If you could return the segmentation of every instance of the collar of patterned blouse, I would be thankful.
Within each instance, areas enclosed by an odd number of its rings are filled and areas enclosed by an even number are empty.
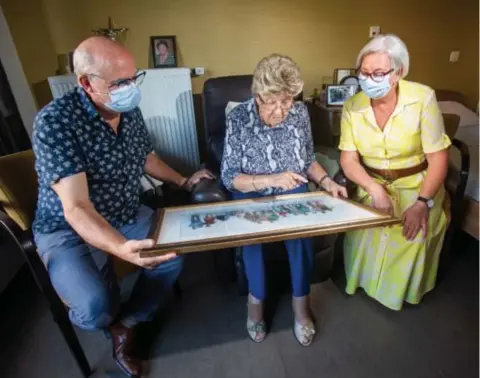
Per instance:
[[[414,83],[404,80],[400,80],[398,86],[399,90],[399,94],[398,101],[396,109],[401,109],[406,106],[417,102],[421,100],[418,94]],[[360,92],[350,99],[351,103],[350,110],[354,112],[364,112],[371,108],[371,104],[370,99],[364,92]]]

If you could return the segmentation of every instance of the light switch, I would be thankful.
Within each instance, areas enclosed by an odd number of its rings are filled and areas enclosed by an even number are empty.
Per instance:
[[[460,51],[453,51],[450,53],[450,57],[449,61],[452,62],[456,62],[460,59],[459,58]]]
[[[372,38],[380,34],[380,26],[370,26],[369,33],[369,37]]]

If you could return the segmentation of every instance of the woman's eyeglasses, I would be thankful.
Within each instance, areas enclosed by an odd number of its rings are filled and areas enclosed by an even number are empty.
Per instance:
[[[362,72],[359,70],[357,71],[357,75],[360,81],[361,80],[366,80],[370,77],[373,81],[378,82],[376,83],[383,81],[385,77],[394,71],[394,69],[390,69],[389,71],[385,72],[376,71],[370,74]]]
[[[260,106],[265,109],[270,111],[274,111],[278,106],[282,111],[289,110],[292,106],[293,102],[293,98],[289,98],[282,100],[272,101],[268,101],[264,99],[259,95],[258,94],[259,104]]]

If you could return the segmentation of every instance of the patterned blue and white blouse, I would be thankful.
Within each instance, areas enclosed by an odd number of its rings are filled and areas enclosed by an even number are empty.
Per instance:
[[[137,212],[139,208],[140,180],[143,174],[147,155],[153,151],[141,112],[138,108],[122,114],[117,135],[99,114],[83,89],[77,87],[62,97],[53,101],[40,111],[35,119],[33,137],[33,148],[36,158],[36,168],[39,185],[38,203],[33,229],[35,233],[49,233],[70,227],[65,219],[61,202],[51,185],[63,178],[83,172],[86,173],[90,199],[96,209],[112,226],[117,228],[135,221]]]
[[[315,160],[314,149],[309,116],[308,111],[304,103],[298,101],[294,104],[287,117],[282,123],[274,127],[269,127],[262,122],[259,115],[254,97],[234,108],[227,116],[227,125],[224,150],[221,167],[221,175],[223,183],[228,190],[233,191],[233,179],[240,174],[255,175],[267,175],[281,173],[289,171],[299,174],[306,178],[308,169]],[[280,188],[266,188],[262,193],[267,195],[285,192]]]

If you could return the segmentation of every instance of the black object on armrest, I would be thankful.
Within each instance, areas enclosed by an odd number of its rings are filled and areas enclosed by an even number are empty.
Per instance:
[[[355,194],[356,188],[356,184],[347,178],[342,169],[341,169],[334,175],[333,179],[336,183],[342,186],[346,187],[348,195],[349,198],[353,198],[351,197]]]
[[[452,194],[451,203],[452,207],[451,216],[451,223],[456,226],[459,225],[460,220],[462,216],[463,210],[463,202],[469,173],[470,165],[470,156],[469,152],[468,147],[465,143],[457,139],[452,139],[452,145],[458,149],[460,153],[461,157],[461,163],[458,182]]]
[[[210,179],[203,179],[192,188],[191,199],[193,203],[208,203],[224,201],[228,201],[228,195],[224,189],[222,189],[221,179],[208,180]]]

